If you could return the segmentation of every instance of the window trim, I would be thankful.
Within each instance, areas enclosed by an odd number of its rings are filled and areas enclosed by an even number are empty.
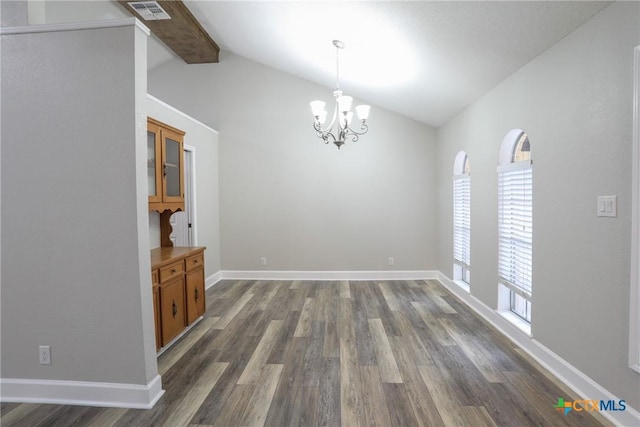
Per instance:
[[[470,242],[471,238],[471,222],[470,213],[471,191],[470,173],[468,168],[469,164],[469,158],[467,152],[461,151],[455,156],[453,170],[454,174],[452,179],[453,185],[453,190],[452,194],[453,200],[453,213],[452,217],[453,225],[453,258],[453,282],[469,293],[470,289],[470,280],[465,280],[466,276],[470,276],[471,272],[470,258],[471,246]],[[467,236],[458,236],[457,231],[459,227],[456,227],[457,221],[456,210],[456,202],[458,198],[456,193],[457,187],[456,183],[462,180],[466,180],[468,188],[468,196],[469,214],[467,232]],[[456,259],[456,242],[459,238],[466,239],[467,243],[466,247],[468,256],[468,262]]]
[[[512,293],[514,292],[526,299],[528,301],[530,312],[532,305],[532,294],[527,293],[516,286],[511,284],[500,278],[500,231],[498,232],[498,240],[498,311],[502,316],[528,335],[531,336],[531,322],[526,320],[519,315],[512,311]],[[515,161],[515,155],[518,143],[526,132],[520,129],[512,129],[505,136],[499,150],[499,165],[497,166],[498,180],[500,183],[500,174],[504,172],[508,172],[531,169],[533,168],[533,162],[531,159],[519,161]],[[500,208],[500,185],[498,188],[498,205]],[[498,230],[500,230],[500,210],[499,213]],[[533,243],[530,248],[533,249]]]
[[[532,162],[528,160],[498,167],[499,183],[501,179],[500,174],[512,172],[516,172],[518,177],[522,176],[517,171],[523,171],[532,170]],[[509,280],[500,275],[501,270],[499,267],[499,283],[516,293],[531,303],[532,292],[526,289],[522,288],[515,282]],[[500,246],[501,241],[500,238],[502,235],[500,232],[503,228],[500,221],[498,225],[499,235],[499,240],[498,257],[500,262],[501,247]],[[501,217],[501,210],[500,212],[501,201],[499,197],[499,220]],[[512,233],[513,233],[513,227],[505,227]],[[522,242],[518,239],[516,239],[517,242]],[[532,199],[529,203],[532,205]],[[511,242],[513,242],[513,235],[512,238]],[[503,249],[508,250],[508,247]],[[532,248],[532,241],[531,243],[531,250]],[[501,265],[499,261],[499,266]]]
[[[462,174],[460,175],[454,175],[453,181],[467,180],[469,187],[469,194],[470,192],[470,174]],[[470,270],[470,262],[466,264],[463,260],[459,260],[454,257],[454,262],[460,265],[465,268]],[[469,219],[469,228],[468,226],[469,234],[469,242],[470,240],[470,233],[471,229],[470,224],[470,217]],[[454,213],[454,231],[455,229],[455,211]],[[469,205],[470,203],[470,194],[469,196]],[[454,208],[455,206],[455,197],[454,199]],[[471,248],[469,243],[469,252]],[[454,195],[455,193],[455,185],[454,187]],[[454,235],[454,243],[455,241],[455,233]]]

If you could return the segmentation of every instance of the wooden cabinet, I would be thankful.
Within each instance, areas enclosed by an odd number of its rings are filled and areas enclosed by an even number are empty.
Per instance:
[[[187,323],[191,323],[196,319],[204,314],[205,310],[204,287],[204,269],[203,254],[199,254],[185,259],[186,269],[186,299]]]
[[[185,133],[179,130],[152,118],[147,118],[147,162],[149,210],[154,210],[158,212],[184,210],[184,151],[183,142]]]
[[[158,271],[152,271],[152,278],[153,300],[154,319],[155,329],[155,334],[156,350],[160,349],[162,345],[161,329],[160,316],[160,302],[159,279],[159,275]]]
[[[164,347],[178,336],[190,325],[203,315],[205,311],[204,247],[162,247],[151,250],[152,277],[154,290],[154,311],[156,330],[156,343],[157,349]]]
[[[160,285],[161,327],[162,345],[165,346],[183,330],[185,326],[185,306],[184,297],[185,293],[184,286],[184,277],[181,276]]]

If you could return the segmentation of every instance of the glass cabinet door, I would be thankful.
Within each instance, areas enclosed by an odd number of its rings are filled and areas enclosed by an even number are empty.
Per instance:
[[[147,121],[147,168],[149,209],[158,212],[184,210],[184,164],[183,151],[184,132],[183,132],[148,116]]]
[[[164,179],[164,200],[168,202],[175,201],[182,201],[183,193],[183,169],[182,146],[182,139],[179,135],[175,135],[171,132],[167,131],[163,131],[163,139],[164,161],[163,169]]]
[[[147,167],[148,189],[149,202],[160,202],[162,197],[161,186],[161,168],[160,137],[160,131],[158,127],[152,124],[148,124],[147,139]]]

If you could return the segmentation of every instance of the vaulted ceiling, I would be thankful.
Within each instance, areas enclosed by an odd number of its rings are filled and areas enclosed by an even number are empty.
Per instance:
[[[262,1],[185,1],[187,6],[222,49],[332,88],[335,80],[335,51],[331,41],[336,38],[345,41],[346,47],[340,54],[341,88],[351,95],[433,126],[440,126],[463,108],[570,33],[606,6],[610,2],[559,1],[518,1],[512,2],[490,1],[359,1],[294,1],[284,2]]]
[[[436,127],[442,125],[466,106],[573,31],[612,2],[596,1],[278,1],[200,1],[186,0],[185,5],[209,35],[221,47],[220,62],[227,51],[331,88],[335,87],[335,50],[331,41],[340,38],[347,46],[340,54],[340,84],[345,92],[367,102],[407,116]],[[52,20],[95,19],[128,16],[117,1],[49,1],[48,12]],[[154,36],[149,44],[149,67],[153,68],[176,55]]]

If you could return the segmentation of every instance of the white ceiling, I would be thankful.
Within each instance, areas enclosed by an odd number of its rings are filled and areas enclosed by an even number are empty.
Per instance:
[[[184,1],[187,6],[222,49],[334,89],[335,85],[335,50],[330,41],[339,38],[347,45],[340,55],[341,88],[349,95],[436,127],[443,124],[462,109],[581,25],[611,2],[580,1],[319,1]],[[114,1],[29,1],[34,5],[46,3],[46,21],[53,22],[115,18],[129,15]],[[153,36],[149,41],[148,65],[151,69],[176,56]],[[221,62],[226,59],[222,51]]]
[[[610,3],[608,2],[574,1],[517,1],[513,2],[481,1],[462,2],[454,1],[304,1],[277,2],[273,1],[184,1],[188,7],[222,49],[331,88],[335,87],[335,50],[331,43],[334,38],[345,42],[346,48],[340,54],[340,85],[345,93],[436,127],[441,125],[466,106],[571,32]]]

